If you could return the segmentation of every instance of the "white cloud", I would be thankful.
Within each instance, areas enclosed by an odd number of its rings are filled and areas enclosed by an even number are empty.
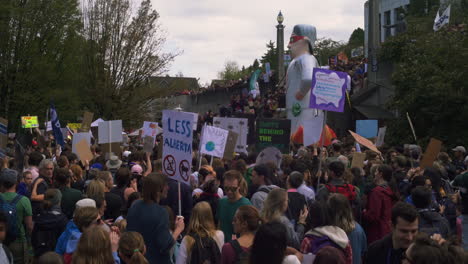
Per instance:
[[[265,45],[270,40],[276,41],[276,16],[280,9],[285,17],[285,39],[287,40],[294,24],[311,24],[317,27],[318,38],[324,37],[346,41],[354,29],[358,27],[363,28],[364,21],[363,12],[364,0],[338,0],[318,1],[292,0],[288,1],[272,0],[238,0],[234,1],[218,0],[152,0],[153,7],[158,11],[161,17],[160,22],[167,32],[166,50],[183,50],[183,54],[176,58],[171,66],[169,74],[173,75],[181,71],[185,76],[200,78],[201,83],[210,82],[223,67],[225,60],[235,60],[241,65],[250,65],[256,58],[260,58],[266,50]]]

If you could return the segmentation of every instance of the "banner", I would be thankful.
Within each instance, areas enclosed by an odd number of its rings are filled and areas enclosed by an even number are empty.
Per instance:
[[[374,138],[377,136],[378,128],[378,120],[356,120],[356,133],[360,135],[365,138]]]
[[[6,148],[8,140],[8,120],[3,118],[0,118],[0,149],[3,148],[3,149]]]
[[[257,153],[268,147],[274,147],[278,149],[283,153],[289,153],[289,148],[291,129],[291,120],[287,119],[259,119],[256,126],[257,128],[257,138],[256,142]]]
[[[189,185],[189,181],[191,173],[192,155],[192,148],[193,134],[192,130],[193,126],[193,115],[187,113],[170,110],[163,110],[163,116],[162,120],[163,124],[163,153],[162,162],[163,160],[162,169],[163,173],[169,177]]]
[[[228,138],[229,131],[227,130],[211,126],[204,126],[201,140],[200,145],[201,146],[200,153],[216,157],[223,158],[226,145]]]
[[[123,142],[122,129],[122,121],[120,120],[113,120],[111,121],[103,121],[98,124],[98,140],[99,144]]]
[[[348,74],[347,73],[317,68],[313,68],[312,85],[312,89],[310,97],[310,108],[322,109],[327,111],[342,112],[344,111],[345,98],[348,82]]]
[[[376,142],[376,147],[380,147],[384,145],[384,140],[386,132],[387,127],[386,126],[384,127],[379,128],[379,129]]]
[[[237,133],[239,135],[236,143],[235,152],[242,152],[247,154],[247,137],[249,133],[248,118],[231,118],[217,117],[213,117],[213,126],[218,127]]]
[[[57,112],[53,103],[51,103],[50,108],[50,115],[49,113],[51,124],[52,122],[52,127],[53,133],[56,143],[62,146],[63,149],[64,145],[64,138],[61,129],[61,127]]]
[[[369,140],[349,130],[348,130],[349,132],[358,143],[365,146],[366,147],[375,152],[381,154],[381,153],[373,143]]]
[[[39,127],[38,118],[37,116],[22,116],[21,118],[22,128],[35,128]]]
[[[442,143],[441,141],[434,138],[431,138],[429,143],[423,156],[420,163],[420,167],[424,169],[429,167],[433,167],[433,164],[437,157],[441,149]]]
[[[440,30],[444,25],[449,24],[450,18],[450,13],[451,7],[450,4],[444,12],[443,12],[442,16],[439,16],[439,11],[438,9],[437,14],[434,23],[433,29],[436,31]]]

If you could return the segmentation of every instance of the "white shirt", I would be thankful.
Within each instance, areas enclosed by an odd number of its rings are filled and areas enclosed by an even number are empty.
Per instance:
[[[197,189],[194,189],[192,193],[192,197],[196,195],[195,194],[203,193],[203,190],[199,188],[195,188]],[[217,193],[219,197],[219,198],[223,198],[224,196],[223,190],[220,188],[219,187]]]
[[[186,237],[184,237],[181,243],[176,261],[176,264],[183,264],[188,263],[186,262],[190,260],[187,260],[187,242]],[[224,233],[222,232],[223,231],[217,230],[214,237],[213,238],[215,241],[221,253],[221,251],[222,247],[224,243]]]

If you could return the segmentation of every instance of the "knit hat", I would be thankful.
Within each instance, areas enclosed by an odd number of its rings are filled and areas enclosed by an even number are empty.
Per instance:
[[[314,26],[305,24],[299,24],[294,26],[293,31],[292,33],[298,36],[302,36],[307,37],[308,42],[309,46],[309,51],[312,53],[315,41],[317,40],[316,28]]]
[[[10,183],[15,184],[17,183],[18,173],[17,171],[11,169],[5,168],[1,171],[0,176],[0,182],[6,182]]]

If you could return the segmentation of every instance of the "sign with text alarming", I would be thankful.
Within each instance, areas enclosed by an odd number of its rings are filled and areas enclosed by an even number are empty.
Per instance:
[[[289,153],[289,148],[291,124],[291,120],[287,119],[259,119],[256,126],[257,128],[257,138],[256,142],[257,151],[259,152],[268,147],[274,147],[278,149],[283,153]]]
[[[162,158],[163,162],[162,166],[163,173],[172,178],[178,181],[186,184],[190,184],[189,180],[191,172],[192,152],[193,130],[192,132],[193,124],[193,115],[190,113],[181,112],[169,110],[164,110],[162,119],[163,129],[163,154]]]
[[[310,99],[310,103],[309,107],[329,111],[340,112],[344,112],[345,97],[348,84],[348,74],[344,72],[335,71],[324,69],[318,68],[314,68],[313,72],[312,81],[312,85]]]

